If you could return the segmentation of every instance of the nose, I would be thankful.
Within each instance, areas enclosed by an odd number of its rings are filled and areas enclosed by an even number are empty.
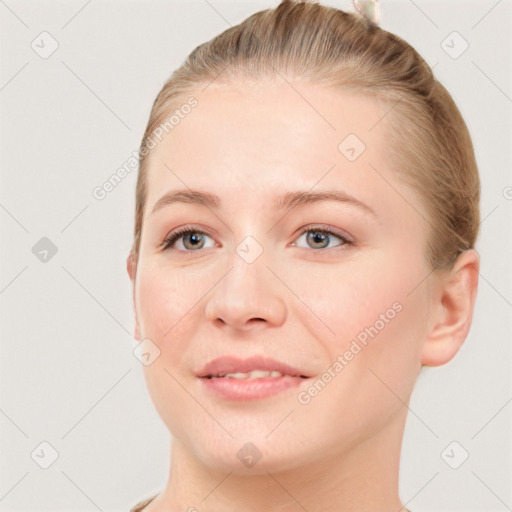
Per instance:
[[[263,255],[250,264],[237,254],[230,259],[231,267],[217,283],[208,296],[208,301],[205,308],[205,314],[207,321],[213,322],[217,327],[246,331],[264,324],[275,327],[282,325],[286,317],[286,307],[283,297],[284,291],[280,282],[273,273],[267,267]]]

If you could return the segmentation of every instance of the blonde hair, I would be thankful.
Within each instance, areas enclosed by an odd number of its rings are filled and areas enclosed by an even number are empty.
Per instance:
[[[296,79],[372,94],[389,107],[390,160],[396,172],[417,194],[421,202],[420,208],[429,226],[425,249],[426,260],[431,269],[451,267],[459,254],[466,249],[474,248],[480,225],[480,183],[471,138],[461,114],[447,90],[434,76],[430,67],[414,48],[397,36],[379,27],[370,25],[360,16],[310,1],[284,0],[275,8],[260,11],[193,50],[181,67],[174,71],[155,99],[139,151],[139,171],[136,189],[136,204],[134,238],[131,254],[137,264],[146,196],[149,149],[147,144],[153,132],[171,112],[171,106],[193,89],[215,80],[216,84],[227,85],[237,79],[257,81],[282,75]]]

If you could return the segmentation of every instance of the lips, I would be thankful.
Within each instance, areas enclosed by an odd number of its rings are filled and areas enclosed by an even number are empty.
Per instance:
[[[232,356],[224,356],[211,361],[202,368],[196,375],[201,378],[208,378],[221,377],[230,374],[240,374],[249,373],[254,371],[273,372],[278,372],[283,376],[287,376],[307,378],[312,376],[303,371],[274,359],[261,356],[256,356],[246,359],[242,359]]]

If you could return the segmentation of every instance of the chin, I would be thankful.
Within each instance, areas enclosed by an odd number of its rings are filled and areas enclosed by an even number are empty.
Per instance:
[[[194,457],[211,470],[226,473],[232,473],[236,475],[265,475],[294,469],[306,465],[321,455],[314,447],[307,444],[286,443],[282,437],[272,434],[266,440],[262,432],[268,432],[268,429],[261,429],[255,424],[252,429],[230,429],[231,437],[220,428],[209,434],[199,430],[193,433],[195,438],[190,437],[191,431],[186,442]],[[305,445],[311,453],[305,452]]]

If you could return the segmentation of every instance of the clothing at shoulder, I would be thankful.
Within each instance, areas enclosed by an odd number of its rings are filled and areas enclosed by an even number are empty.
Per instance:
[[[130,508],[130,512],[142,512],[144,508],[145,507],[154,499],[159,495],[157,494],[143,501],[139,502],[136,506],[131,509]]]
[[[159,495],[157,493],[156,495],[138,503],[137,505],[130,510],[130,512],[143,512],[144,507],[146,506],[154,499]],[[407,512],[411,512],[408,508],[407,510],[406,508]]]

